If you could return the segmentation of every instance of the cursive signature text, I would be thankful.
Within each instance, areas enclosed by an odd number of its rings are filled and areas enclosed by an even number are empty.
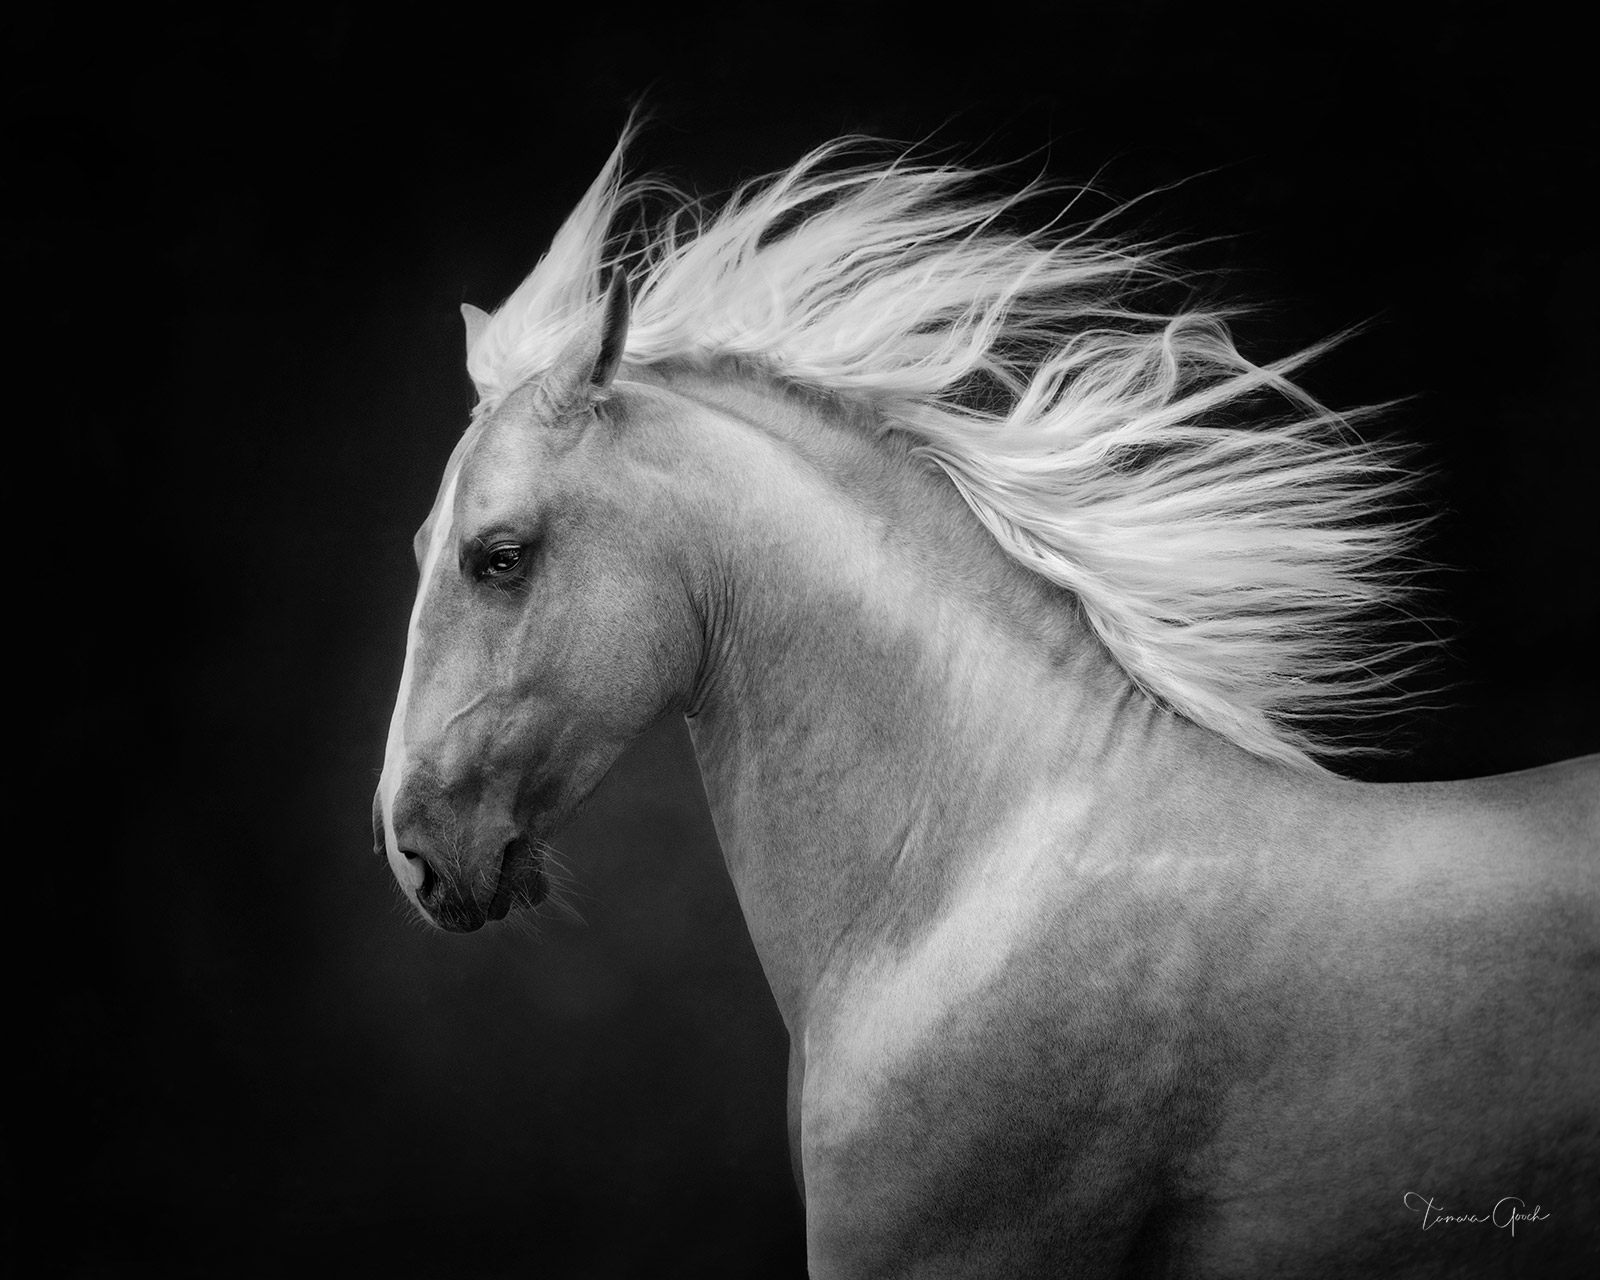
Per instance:
[[[1424,1197],[1415,1192],[1406,1192],[1403,1202],[1408,1209],[1422,1214],[1422,1229],[1427,1230],[1439,1225],[1464,1223],[1487,1224],[1508,1230],[1515,1237],[1517,1224],[1550,1220],[1551,1215],[1537,1205],[1528,1211],[1524,1201],[1516,1197],[1502,1197],[1488,1214],[1449,1213],[1430,1197]]]

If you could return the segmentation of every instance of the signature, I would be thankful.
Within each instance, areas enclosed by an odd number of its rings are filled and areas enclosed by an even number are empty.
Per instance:
[[[1408,1209],[1422,1214],[1422,1229],[1427,1230],[1442,1224],[1472,1223],[1477,1224],[1487,1223],[1498,1228],[1507,1229],[1515,1236],[1517,1224],[1550,1220],[1551,1215],[1536,1204],[1529,1212],[1524,1201],[1516,1197],[1502,1197],[1488,1214],[1448,1213],[1430,1197],[1424,1197],[1415,1192],[1406,1192],[1403,1202]]]

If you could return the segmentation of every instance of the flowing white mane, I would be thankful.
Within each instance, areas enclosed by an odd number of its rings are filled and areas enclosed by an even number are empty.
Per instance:
[[[861,142],[845,140],[820,148],[783,173],[740,189],[716,213],[655,183],[623,184],[624,137],[537,267],[493,316],[468,357],[484,411],[548,367],[590,308],[600,306],[607,269],[628,270],[636,298],[624,358],[636,363],[737,356],[759,361],[775,375],[869,403],[948,476],[995,538],[1021,563],[1075,593],[1095,631],[1132,680],[1166,705],[1261,755],[1315,770],[1314,758],[1363,749],[1318,733],[1319,721],[1388,706],[1407,651],[1376,624],[1403,605],[1407,576],[1397,565],[1415,530],[1386,512],[1406,482],[1392,455],[1358,440],[1347,422],[1291,383],[1289,375],[1322,348],[1262,367],[1239,354],[1218,311],[1153,314],[1136,305],[1154,282],[1173,279],[1159,252],[1099,236],[1099,228],[1018,232],[1007,227],[1037,186],[1000,198],[980,194],[985,176],[948,165],[863,164]],[[674,205],[630,250],[617,238],[628,211],[664,197]],[[1262,399],[1276,400],[1278,412],[1261,422]]]

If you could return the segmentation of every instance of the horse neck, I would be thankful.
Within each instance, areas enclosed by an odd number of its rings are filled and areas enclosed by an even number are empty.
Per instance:
[[[698,576],[708,647],[689,722],[719,837],[757,949],[791,1032],[804,1024],[808,1004],[827,971],[910,939],[937,917],[941,899],[991,849],[1047,829],[1058,837],[1070,809],[1136,755],[1147,758],[1173,721],[1136,691],[1087,630],[1070,598],[1005,557],[948,483],[870,425],[780,389],[685,377],[671,388],[698,407],[696,477],[709,488],[698,508],[723,513],[708,535]]]

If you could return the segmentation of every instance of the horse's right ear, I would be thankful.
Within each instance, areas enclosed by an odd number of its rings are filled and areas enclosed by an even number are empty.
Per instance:
[[[466,351],[469,356],[490,319],[490,314],[468,303],[463,303],[460,309],[466,328],[465,343]]]

